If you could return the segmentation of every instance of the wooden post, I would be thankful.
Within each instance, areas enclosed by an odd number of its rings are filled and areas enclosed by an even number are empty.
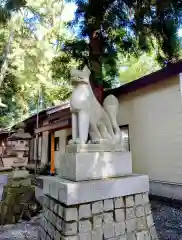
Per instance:
[[[51,175],[54,175],[55,173],[55,163],[54,159],[55,155],[54,153],[55,147],[55,142],[54,133],[52,130],[51,135],[51,162],[50,166],[51,170],[50,168]]]

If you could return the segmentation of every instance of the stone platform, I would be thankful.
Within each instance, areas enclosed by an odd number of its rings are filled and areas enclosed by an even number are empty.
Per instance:
[[[112,147],[112,146],[106,151],[102,151],[107,148],[105,147],[97,147],[97,144],[88,145],[71,145],[67,147],[68,153],[65,153],[62,157],[58,171],[58,175],[62,178],[75,181],[79,181],[97,179],[101,179],[111,177],[121,176],[128,175],[132,174],[132,161],[130,152],[122,152],[117,151],[113,152],[109,151]],[[85,152],[86,149],[89,149],[89,151]],[[93,151],[97,149],[99,151]]]
[[[127,177],[114,178],[102,180],[95,180],[91,181],[75,182],[61,179],[57,177],[47,177],[43,178],[44,183],[43,190],[45,194],[44,201],[44,214],[42,217],[40,224],[40,234],[39,239],[46,240],[101,240],[148,240],[157,239],[149,202],[148,193],[149,188],[147,176],[132,175]]]

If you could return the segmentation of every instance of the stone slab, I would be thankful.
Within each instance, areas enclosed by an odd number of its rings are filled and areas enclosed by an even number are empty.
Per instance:
[[[63,155],[60,161],[60,165],[58,171],[58,175],[62,178],[75,181],[79,181],[95,179],[101,179],[111,177],[121,176],[128,175],[132,174],[132,164],[131,153],[129,152],[88,152],[86,153],[67,153]]]
[[[12,172],[12,176],[14,179],[19,178],[27,178],[29,176],[29,172],[26,170],[15,170]]]
[[[57,200],[67,205],[72,205],[101,200],[130,195],[135,194],[147,192],[149,191],[149,179],[147,175],[137,175],[133,174],[129,176],[115,178],[111,178],[99,180],[85,181],[79,182],[75,182],[63,179],[56,176],[52,177],[40,177],[43,181],[43,192],[48,195]]]
[[[77,153],[94,152],[125,152],[125,151],[121,146],[121,144],[113,144],[101,143],[99,144],[70,144],[66,146],[66,153]]]

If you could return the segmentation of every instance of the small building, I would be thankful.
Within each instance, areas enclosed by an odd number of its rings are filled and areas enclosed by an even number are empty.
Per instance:
[[[118,88],[105,91],[104,95],[113,94],[119,99],[119,105],[118,122],[121,130],[125,148],[131,152],[133,165],[133,173],[148,174],[150,179],[150,188],[152,194],[171,198],[182,199],[181,187],[182,183],[182,128],[182,62],[178,62],[158,71],[134,81],[126,84]],[[69,101],[58,106],[53,107],[44,110],[39,113],[39,127],[36,129],[36,122],[37,116],[36,114],[25,120],[26,132],[29,132],[33,138],[30,142],[29,159],[28,163],[35,163],[37,158],[36,153],[36,133],[38,133],[38,160],[40,164],[44,165],[49,162],[54,162],[54,168],[50,171],[55,172],[59,165],[62,154],[64,154],[66,145],[71,137],[71,118]]]
[[[106,94],[114,94],[119,100],[119,105],[118,124],[128,130],[129,138],[129,144],[131,149],[133,166],[133,172],[135,173],[148,174],[150,179],[150,188],[152,194],[171,198],[182,199],[182,148],[182,62],[178,62],[158,71],[115,89],[106,92]]]
[[[172,64],[165,68],[115,89],[110,90],[105,92],[105,97],[109,94],[113,94],[119,99],[119,112],[117,117],[126,149],[131,151],[132,155],[133,169],[133,173],[148,174],[150,179],[150,189],[152,194],[171,198],[182,199],[181,189],[182,179],[182,165],[181,161],[182,157],[182,72],[182,61],[175,64]],[[55,164],[55,168],[58,168],[61,156],[65,151],[65,147],[68,141],[71,137],[71,117],[68,103],[52,108],[46,111],[46,124],[34,131],[42,134],[42,160],[47,162],[46,153],[50,162],[51,156]],[[49,149],[49,154],[47,154],[46,149]]]

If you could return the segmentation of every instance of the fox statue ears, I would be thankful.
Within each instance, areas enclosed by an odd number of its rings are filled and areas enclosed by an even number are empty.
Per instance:
[[[83,70],[72,69],[71,72],[71,76],[73,77],[77,77],[87,80],[85,79],[89,79],[89,77],[91,73],[91,72],[87,66],[86,65],[83,69]]]

